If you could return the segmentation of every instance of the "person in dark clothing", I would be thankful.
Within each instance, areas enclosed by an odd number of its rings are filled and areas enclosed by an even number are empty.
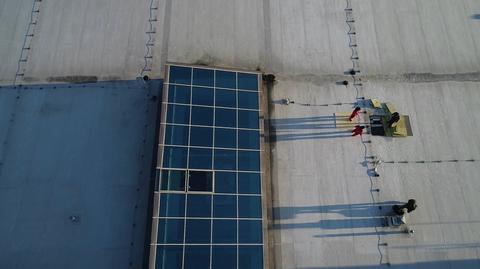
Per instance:
[[[409,212],[414,211],[417,207],[416,200],[414,199],[409,199],[407,203],[405,204],[405,208],[406,208],[408,213],[411,213]]]
[[[391,128],[392,127],[394,123],[398,122],[400,120],[400,116],[398,112],[394,112],[394,114],[393,112],[390,119],[387,123],[389,128],[390,127]]]
[[[359,115],[359,110],[360,112],[361,108],[357,106],[352,112],[349,118],[349,121],[352,121],[352,119]]]
[[[417,208],[416,200],[414,199],[409,199],[408,202],[402,205],[396,205],[392,206],[393,211],[398,215],[403,215],[405,212],[409,213],[413,211]]]

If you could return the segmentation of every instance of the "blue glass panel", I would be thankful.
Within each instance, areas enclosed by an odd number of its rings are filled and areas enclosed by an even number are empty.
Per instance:
[[[204,107],[192,106],[192,119],[191,124],[194,125],[201,125],[212,126],[213,124],[213,108],[208,107]]]
[[[208,69],[202,69],[194,68],[193,71],[193,85],[208,86],[214,87],[214,70]]]
[[[170,66],[169,83],[184,84],[191,84],[191,75],[192,69],[188,67],[172,66]]]
[[[260,152],[256,151],[238,151],[238,170],[247,171],[260,171]]]
[[[190,102],[190,86],[170,85],[169,84],[168,101],[171,103],[180,103],[189,104]]]
[[[156,261],[156,269],[175,269],[182,268],[183,252],[183,247],[181,246],[157,246]]]
[[[263,247],[261,246],[256,245],[254,246],[239,246],[239,268],[259,269],[263,269]]]
[[[216,149],[214,153],[214,169],[217,170],[236,170],[236,151],[232,150],[218,150]]]
[[[190,118],[190,107],[185,105],[175,105],[169,104],[167,110],[167,123],[168,123],[189,124]]]
[[[215,78],[216,82],[215,85],[216,87],[237,89],[236,88],[236,73],[234,72],[216,70],[215,73]]]
[[[166,125],[165,134],[165,144],[170,145],[188,145],[189,126],[173,125]]]
[[[236,243],[237,241],[237,220],[213,220],[213,228],[212,243]]]
[[[157,243],[161,244],[170,243],[183,243],[184,227],[184,219],[159,219]]]
[[[215,147],[228,148],[236,148],[237,144],[236,130],[234,129],[215,128]]]
[[[209,269],[210,267],[210,247],[208,246],[191,246],[187,245],[185,248],[185,264],[184,269]]]
[[[238,107],[240,108],[253,109],[258,109],[259,107],[258,96],[258,92],[252,92],[238,91]]]
[[[249,90],[258,91],[258,75],[256,74],[238,73],[238,88],[240,89]]]
[[[239,220],[239,243],[262,243],[262,224],[261,220]]]
[[[187,200],[187,217],[211,217],[211,195],[188,195]]]
[[[216,93],[215,100],[215,104],[216,106],[225,107],[230,107],[235,108],[237,107],[236,100],[236,91],[230,90],[218,89],[214,92]]]
[[[232,109],[226,109],[216,108],[215,111],[215,124],[216,126],[227,127],[236,127],[236,110]]]
[[[260,194],[261,192],[261,186],[260,173],[238,173],[238,191],[239,193],[248,194]]]
[[[186,224],[186,232],[185,239],[186,243],[210,243],[211,226],[211,222],[210,220],[202,219],[187,219]]]
[[[218,193],[236,193],[236,173],[228,172],[215,172],[215,192]]]
[[[180,147],[176,147],[166,146],[164,148],[163,167],[168,168],[186,168],[187,162],[187,148]]]
[[[197,87],[193,87],[192,90],[192,104],[205,105],[209,106],[213,106],[214,102],[214,89],[210,88]]]
[[[213,128],[203,127],[191,127],[190,144],[192,146],[199,146],[212,147],[213,141]]]
[[[193,171],[191,170],[187,173],[189,173],[188,184],[188,191],[196,191],[211,192],[213,187],[213,173],[209,171]]]
[[[184,217],[185,207],[185,195],[181,194],[161,194],[160,197],[160,206],[159,213],[161,217]]]
[[[260,149],[260,135],[259,131],[245,130],[238,130],[238,148],[247,149]]]
[[[256,111],[238,110],[238,127],[240,128],[259,129],[259,112]]]
[[[235,246],[215,246],[215,244],[212,248],[212,269],[223,269],[227,268],[229,269],[233,269],[237,268],[237,247]],[[249,268],[247,267],[241,267],[244,268]]]
[[[161,190],[186,191],[185,190],[185,171],[171,170],[162,170],[161,177]]]
[[[236,218],[237,214],[237,197],[233,195],[215,195],[214,198],[214,202],[213,213],[215,218]]]
[[[260,218],[262,217],[261,210],[261,198],[258,196],[239,196],[238,199],[239,218]]]
[[[212,149],[198,148],[190,148],[189,159],[189,168],[192,169],[211,169],[212,167]]]

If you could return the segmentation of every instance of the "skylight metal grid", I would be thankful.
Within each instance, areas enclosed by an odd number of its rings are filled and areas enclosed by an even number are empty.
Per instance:
[[[262,195],[260,108],[259,74],[210,68],[168,65],[164,89],[157,169],[157,178],[152,225],[152,248],[149,268],[263,268]]]

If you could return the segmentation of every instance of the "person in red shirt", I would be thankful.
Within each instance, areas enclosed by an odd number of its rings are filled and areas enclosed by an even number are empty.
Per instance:
[[[361,135],[362,135],[363,131],[365,127],[365,126],[356,125],[354,129],[352,131],[352,136]]]
[[[349,118],[349,121],[352,121],[352,119],[359,115],[359,111],[361,110],[360,107],[357,106],[352,112]]]

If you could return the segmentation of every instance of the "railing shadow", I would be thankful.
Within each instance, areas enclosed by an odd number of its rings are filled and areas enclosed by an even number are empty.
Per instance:
[[[332,113],[332,115],[321,116],[309,117],[289,118],[271,119],[270,120],[270,124],[278,126],[279,125],[286,125],[295,124],[308,123],[322,121],[329,121],[333,122],[335,121],[335,117]]]
[[[293,229],[316,228],[324,230],[336,230],[362,228],[372,228],[384,226],[385,216],[393,214],[390,206],[401,203],[397,201],[385,201],[387,202],[375,203],[344,204],[330,205],[309,206],[299,207],[279,207],[273,208],[274,223],[271,228],[276,229]],[[340,215],[336,218],[332,219],[325,219],[321,218],[317,221],[313,221],[301,223],[282,223],[283,220],[292,220],[305,214],[335,214]],[[334,236],[347,236],[343,234],[331,235]],[[331,236],[327,234],[318,237],[324,237]]]
[[[274,207],[273,209],[274,219],[293,219],[302,214],[320,213],[325,214],[330,213],[334,213],[339,214],[346,217],[360,217],[371,216],[373,212],[378,212],[378,210],[383,210],[388,209],[392,206],[402,202],[394,201],[386,201],[373,204],[373,203],[344,204],[328,205],[309,206],[299,207]]]
[[[339,131],[337,132],[333,132],[311,133],[302,133],[280,134],[272,134],[270,137],[270,141],[275,142],[282,141],[297,140],[318,139],[344,138],[352,136],[350,131]]]
[[[344,138],[351,136],[351,128],[352,130],[357,123],[344,123],[345,119],[349,117],[343,116],[329,115],[325,116],[308,117],[296,118],[269,119],[269,124],[271,132],[270,139],[271,142],[296,140],[319,139]],[[313,132],[305,132],[307,130],[334,129],[339,128],[343,130],[320,132],[317,131]],[[343,123],[336,123],[339,118]]]
[[[363,228],[367,228],[382,227],[383,217],[371,217],[369,218],[360,218],[338,219],[332,219],[320,220],[315,222],[299,223],[287,223],[273,224],[271,228],[278,229],[291,229],[314,228],[319,228],[325,230],[337,230],[342,229]]]

